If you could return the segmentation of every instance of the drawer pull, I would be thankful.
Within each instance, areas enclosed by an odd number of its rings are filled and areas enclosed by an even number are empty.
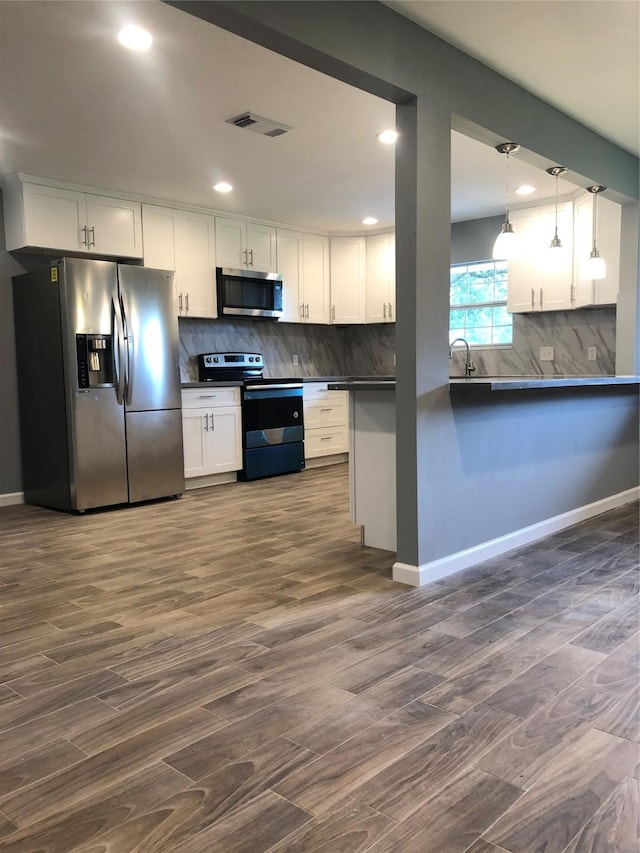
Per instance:
[[[206,395],[203,394],[199,395],[200,400],[201,399],[212,399],[216,397],[218,395],[214,394],[210,394]]]
[[[329,441],[333,440],[333,436],[322,436],[321,439],[321,441]]]
[[[333,408],[321,408],[320,412],[321,411],[323,413],[328,413],[333,411]]]

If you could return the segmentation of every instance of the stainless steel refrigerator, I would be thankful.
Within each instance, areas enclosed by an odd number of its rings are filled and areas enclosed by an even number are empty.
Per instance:
[[[24,494],[26,502],[74,512],[180,494],[184,491],[180,378],[178,360],[178,329],[172,272],[106,261],[64,258],[41,273],[30,273],[13,278],[13,284]]]

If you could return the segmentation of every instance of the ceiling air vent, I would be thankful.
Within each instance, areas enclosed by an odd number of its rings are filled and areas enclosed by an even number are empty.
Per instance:
[[[240,128],[244,128],[264,136],[275,137],[285,134],[292,129],[292,127],[265,117],[250,112],[246,112],[232,118],[226,120],[226,122]]]

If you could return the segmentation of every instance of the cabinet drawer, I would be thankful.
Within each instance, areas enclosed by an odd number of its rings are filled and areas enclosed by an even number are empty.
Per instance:
[[[339,399],[337,400],[321,400],[306,404],[304,407],[304,414],[305,426],[309,428],[317,428],[340,427],[345,426],[347,422],[347,409],[344,400]]]
[[[203,408],[209,409],[221,406],[240,406],[240,387],[212,387],[210,388],[182,389],[182,405],[183,409]]]
[[[305,457],[310,458],[348,452],[349,447],[347,426],[328,429],[308,429],[305,426]]]

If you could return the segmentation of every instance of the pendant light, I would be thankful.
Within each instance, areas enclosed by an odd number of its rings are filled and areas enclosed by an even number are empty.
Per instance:
[[[558,182],[559,176],[563,175],[567,172],[567,168],[563,166],[556,166],[546,169],[547,173],[555,178],[555,214],[554,233],[549,246],[548,255],[547,260],[551,271],[559,268],[562,262],[564,254],[562,243],[558,234]]]
[[[587,188],[587,191],[594,195],[593,203],[592,226],[592,234],[593,244],[590,256],[586,263],[586,276],[587,280],[600,280],[606,278],[606,265],[597,248],[596,242],[597,226],[597,200],[598,194],[607,188],[601,185],[595,185]]]
[[[518,150],[520,146],[516,143],[512,142],[507,142],[496,145],[496,150],[500,153],[506,155],[506,181],[505,204],[505,220],[502,226],[501,231],[494,244],[492,256],[495,259],[500,259],[507,260],[515,258],[518,253],[518,242],[509,219],[508,208],[509,186],[509,156]]]

